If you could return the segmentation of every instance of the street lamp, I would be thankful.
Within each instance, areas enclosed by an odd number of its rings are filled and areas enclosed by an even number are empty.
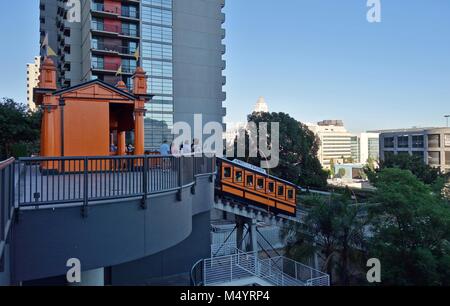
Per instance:
[[[449,126],[449,121],[450,115],[445,115],[444,118],[446,118],[447,125],[447,129]]]

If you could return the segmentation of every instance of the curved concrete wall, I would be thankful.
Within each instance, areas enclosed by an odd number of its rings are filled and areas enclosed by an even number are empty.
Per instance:
[[[53,209],[23,210],[19,212],[19,221],[14,227],[13,252],[14,256],[13,281],[17,282],[52,277],[66,274],[67,270],[66,263],[68,259],[75,258],[80,259],[83,271],[122,264],[153,255],[175,246],[188,238],[192,232],[193,215],[205,213],[211,210],[214,194],[214,186],[207,177],[197,179],[196,192],[193,196],[190,186],[182,191],[182,201],[177,201],[175,193],[164,194],[148,199],[146,211],[140,207],[140,199],[119,201],[89,206],[88,218],[81,218],[80,207],[74,207]]]
[[[10,258],[10,245],[6,243],[5,249],[3,254],[3,258],[0,258],[0,286],[6,286],[11,284],[11,279]]]

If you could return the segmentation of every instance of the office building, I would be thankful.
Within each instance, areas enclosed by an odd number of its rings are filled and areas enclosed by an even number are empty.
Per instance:
[[[407,154],[419,156],[428,165],[439,168],[444,172],[450,172],[450,128],[412,128],[410,129],[388,130],[380,131],[380,157],[382,161],[393,155]]]
[[[318,158],[324,168],[329,169],[332,162],[336,164],[341,164],[352,157],[351,134],[346,129],[343,122],[340,120],[327,120],[314,124],[307,124],[308,128],[313,132],[314,132],[319,139],[319,143]]]
[[[247,123],[245,122],[236,122],[234,123],[228,123],[226,124],[227,128],[225,133],[224,134],[224,138],[226,142],[226,144],[233,144],[237,136],[239,135],[240,131],[244,131],[247,127]],[[267,103],[266,102],[264,97],[259,97],[253,110],[253,113],[267,113],[269,112],[269,108]]]
[[[266,102],[264,97],[260,97],[257,102],[255,106],[254,111],[256,113],[267,113],[269,112],[269,108]]]
[[[38,85],[40,72],[39,74],[40,64],[40,57],[35,57],[34,59],[34,63],[27,64],[27,103],[29,107],[31,110],[35,110],[36,106],[33,99],[33,91]]]
[[[148,75],[148,91],[154,95],[152,103],[148,104],[145,125],[145,145],[147,150],[157,149],[165,138],[170,141],[173,124],[180,121],[186,122],[193,127],[194,114],[202,114],[204,123],[212,121],[222,123],[226,112],[222,105],[227,95],[221,90],[226,81],[222,73],[226,66],[222,57],[225,52],[225,45],[221,42],[225,37],[225,30],[221,27],[226,18],[222,10],[225,4],[225,0],[124,0],[120,1],[106,0],[82,0],[78,11],[69,10],[65,0],[40,0],[40,11],[41,46],[47,37],[48,44],[57,55],[54,59],[57,65],[58,87],[68,87],[97,78],[115,86],[121,79],[131,89],[131,78],[137,66],[142,66]],[[47,48],[43,46],[41,55],[47,54]]]
[[[354,163],[358,163],[365,164],[369,159],[369,158],[375,161],[379,160],[379,133],[361,133],[356,135],[351,136],[351,156]]]

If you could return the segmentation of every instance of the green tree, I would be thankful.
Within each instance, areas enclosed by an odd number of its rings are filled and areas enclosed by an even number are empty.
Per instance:
[[[434,184],[441,174],[439,169],[431,167],[425,164],[422,157],[418,156],[413,156],[406,154],[400,154],[391,156],[381,163],[380,169],[393,168],[398,168],[404,170],[409,170],[424,183],[429,185]]]
[[[346,173],[346,170],[344,168],[340,168],[338,172],[338,178],[342,178],[345,177]]]
[[[326,272],[331,276],[336,275],[338,280],[333,280],[334,283],[346,285],[350,284],[353,277],[361,271],[353,267],[362,267],[362,253],[358,250],[363,244],[363,229],[366,221],[361,217],[361,207],[354,204],[348,195],[333,195],[328,199],[321,197],[311,197],[310,200],[315,200],[316,202],[309,211],[304,223],[292,225],[288,228],[283,230],[282,237],[289,237],[289,242],[286,250],[287,255],[297,260],[304,261],[314,255],[314,253],[318,255],[322,264],[321,269]]]
[[[280,131],[279,139],[280,141],[280,147],[279,164],[277,168],[270,170],[271,174],[305,187],[317,187],[322,188],[327,185],[328,172],[324,171],[317,157],[318,147],[318,140],[314,134],[303,124],[288,115],[284,113],[255,113],[248,116],[248,122],[255,122],[259,133],[260,123],[268,123],[268,142],[271,143],[271,127],[270,123],[275,122],[279,123]],[[242,159],[259,167],[263,158],[259,152],[257,158],[248,158],[249,154],[248,149],[250,140],[247,133],[246,138],[246,157]]]
[[[450,207],[425,184],[409,171],[394,168],[390,168],[379,171],[374,178],[374,184],[377,190],[373,200],[380,204],[371,210],[373,229],[373,234],[367,256],[378,258],[382,264],[382,280],[384,285],[450,285]]]
[[[334,159],[331,159],[330,162],[330,175],[332,179],[334,177],[336,173],[335,172],[335,163]]]
[[[11,99],[3,98],[0,102],[0,157],[3,159],[13,156],[18,157],[18,156],[29,155],[39,147],[39,140],[41,120],[41,112],[31,112],[25,105],[18,103]]]
[[[366,166],[367,170],[374,172],[376,170],[377,160],[376,161],[373,157],[369,156],[368,160],[367,158]]]

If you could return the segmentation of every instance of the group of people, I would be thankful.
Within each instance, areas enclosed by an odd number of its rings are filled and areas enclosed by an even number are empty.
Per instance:
[[[132,155],[134,153],[134,149],[135,150],[133,145],[132,144],[128,144],[126,147],[126,152],[128,155]],[[113,153],[118,153],[118,148],[113,142],[110,146],[110,152]]]
[[[163,156],[167,156],[171,155],[176,156],[180,155],[189,156],[193,154],[202,154],[202,150],[199,139],[195,139],[191,142],[187,140],[179,145],[174,142],[173,141],[171,145],[169,145],[167,140],[164,140],[164,141],[160,148],[160,154]]]

